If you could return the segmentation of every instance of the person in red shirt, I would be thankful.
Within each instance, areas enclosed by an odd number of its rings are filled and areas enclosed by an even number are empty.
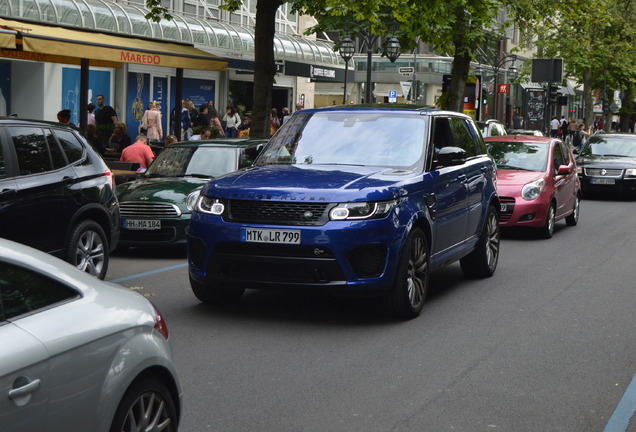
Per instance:
[[[122,151],[120,159],[121,161],[130,162],[139,162],[141,168],[147,168],[154,159],[154,154],[148,144],[148,138],[144,135],[139,135],[136,139],[135,143],[127,147]]]

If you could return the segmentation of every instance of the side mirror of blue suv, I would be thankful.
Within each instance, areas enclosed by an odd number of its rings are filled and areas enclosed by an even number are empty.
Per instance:
[[[260,153],[253,166],[211,180],[203,189],[195,207],[188,232],[188,258],[190,283],[196,297],[207,304],[237,301],[247,289],[295,289],[312,288],[345,295],[373,295],[388,314],[409,319],[420,314],[426,298],[430,273],[458,260],[466,276],[489,277],[495,272],[499,255],[499,199],[497,195],[495,165],[473,120],[460,113],[410,106],[383,105],[334,107],[299,111],[288,119]]]

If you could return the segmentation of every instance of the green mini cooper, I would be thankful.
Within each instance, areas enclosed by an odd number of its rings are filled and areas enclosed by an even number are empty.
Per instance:
[[[233,139],[216,139],[210,140],[181,142],[173,144],[162,151],[151,165],[139,179],[117,186],[116,193],[120,203],[121,223],[121,232],[118,246],[149,246],[186,243],[186,231],[190,221],[191,212],[202,188],[211,179],[250,166],[267,140]]]

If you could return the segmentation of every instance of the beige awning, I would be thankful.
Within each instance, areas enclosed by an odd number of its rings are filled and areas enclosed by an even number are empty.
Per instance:
[[[170,43],[157,40],[150,40],[131,38],[53,26],[46,26],[34,23],[0,19],[0,29],[13,30],[18,34],[14,36],[17,52],[28,53],[37,53],[59,59],[69,58],[78,59],[84,58],[91,60],[91,65],[95,65],[94,61],[108,62],[117,64],[130,63],[178,68],[217,71],[225,71],[227,67],[227,60],[200,50],[190,45]],[[2,56],[29,59],[29,55],[11,55],[11,49],[2,49]],[[65,63],[75,61],[61,61]],[[0,45],[3,37],[0,36]]]
[[[16,49],[16,40],[15,42],[17,32],[16,31],[1,29],[0,27],[0,48],[5,49]]]

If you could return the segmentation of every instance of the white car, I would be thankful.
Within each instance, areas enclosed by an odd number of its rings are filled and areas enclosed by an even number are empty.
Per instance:
[[[144,297],[126,288],[99,280],[60,259],[20,244],[0,238],[0,394],[0,428],[4,432],[32,432],[177,431],[181,412],[181,389],[173,362],[166,324],[157,309]]]

